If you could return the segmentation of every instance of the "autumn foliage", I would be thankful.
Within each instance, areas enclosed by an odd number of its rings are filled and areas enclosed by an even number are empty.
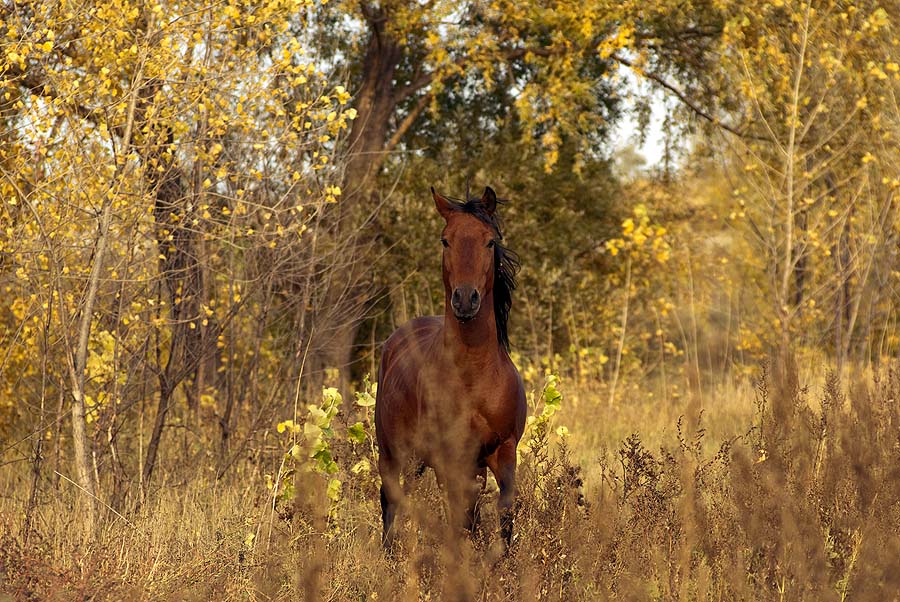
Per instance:
[[[900,166],[900,4],[820,1],[355,2],[314,0],[143,2],[7,2],[0,7],[0,590],[16,598],[384,599],[887,599],[900,588],[894,568],[899,552],[897,302]],[[440,493],[429,472],[417,482],[396,558],[379,549],[377,451],[373,436],[374,379],[382,341],[409,317],[443,313],[438,219],[427,191],[432,184],[461,198],[489,184],[503,197],[504,242],[523,263],[510,321],[511,352],[529,391],[529,423],[519,450],[523,500],[516,511],[516,541],[507,556],[495,545],[494,482],[483,495],[485,530],[461,547],[451,548]],[[663,137],[661,163],[648,168],[623,132]]]

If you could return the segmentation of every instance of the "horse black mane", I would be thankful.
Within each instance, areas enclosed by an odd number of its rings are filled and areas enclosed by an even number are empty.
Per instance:
[[[489,212],[479,197],[473,197],[464,202],[457,199],[448,199],[455,202],[457,210],[472,215],[495,230],[497,237],[494,246],[494,282],[493,293],[495,320],[499,345],[500,344],[509,352],[508,323],[509,315],[512,304],[512,295],[517,287],[516,275],[520,268],[520,262],[517,254],[504,246],[499,242],[503,239],[501,229],[502,223],[495,209],[493,213]],[[507,200],[497,199],[497,204],[506,203]]]

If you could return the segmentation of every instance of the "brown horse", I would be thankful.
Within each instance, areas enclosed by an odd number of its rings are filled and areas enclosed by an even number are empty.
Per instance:
[[[446,225],[442,232],[445,315],[417,318],[398,328],[385,343],[379,370],[375,417],[378,446],[384,547],[391,548],[394,536],[393,522],[403,497],[399,474],[408,468],[418,466],[418,475],[429,465],[448,495],[450,522],[455,527],[475,528],[479,475],[483,484],[489,467],[501,488],[498,502],[501,534],[508,548],[512,534],[512,508],[515,496],[516,448],[525,426],[526,406],[523,382],[508,354],[507,324],[518,263],[515,255],[501,245],[500,223],[495,214],[497,199],[493,190],[486,188],[482,197],[457,203],[431,190],[434,202]]]

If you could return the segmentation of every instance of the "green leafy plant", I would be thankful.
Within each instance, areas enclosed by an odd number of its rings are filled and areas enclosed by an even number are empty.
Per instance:
[[[552,424],[552,419],[560,409],[563,396],[557,386],[560,380],[558,375],[549,374],[540,395],[535,399],[532,393],[532,414],[526,420],[526,431],[523,436],[522,452],[534,454],[546,446]],[[569,429],[564,426],[559,426],[556,430],[556,434],[560,437],[565,437],[569,435]]]
[[[322,483],[322,490],[329,503],[328,516],[333,519],[337,517],[339,504],[346,498],[345,480],[355,489],[373,487],[378,479],[373,467],[377,464],[377,454],[373,426],[376,386],[365,376],[362,389],[354,393],[356,413],[353,417],[339,422],[343,397],[335,387],[323,387],[321,404],[308,404],[302,422],[289,419],[278,423],[276,427],[286,449],[276,477],[266,474],[266,484],[277,504],[287,505],[296,498],[295,480],[299,473],[319,476]],[[346,425],[345,433],[337,434],[342,425]],[[335,458],[339,456],[347,462],[339,464]],[[358,420],[349,424],[354,417]]]
[[[553,432],[565,449],[565,439],[570,435],[568,427],[559,424],[554,431],[554,418],[561,409],[563,395],[558,387],[560,380],[558,375],[549,374],[539,396],[532,395],[531,406],[532,412],[526,421],[526,427],[518,452],[532,478],[536,492],[545,490],[552,472],[550,468],[553,463],[550,452],[550,437]],[[539,499],[544,499],[544,495],[539,495]]]
[[[350,469],[351,474],[362,476],[372,474],[372,467],[377,461],[377,450],[375,440],[372,431],[374,416],[375,397],[377,392],[377,383],[371,383],[367,374],[363,380],[363,389],[354,393],[358,414],[361,419],[349,426],[347,430],[347,437],[352,445],[351,454],[356,461]],[[373,476],[369,477],[374,480]]]
[[[335,434],[332,424],[338,413],[343,398],[335,387],[327,387],[322,390],[323,400],[320,404],[309,404],[303,423],[296,423],[292,418],[278,423],[276,429],[279,434],[285,436],[290,446],[284,456],[276,478],[266,474],[266,483],[276,500],[285,503],[295,498],[294,478],[298,470],[317,473],[326,477],[325,492],[332,506],[341,500],[342,481],[335,476],[339,472],[339,467],[333,456],[331,444]]]

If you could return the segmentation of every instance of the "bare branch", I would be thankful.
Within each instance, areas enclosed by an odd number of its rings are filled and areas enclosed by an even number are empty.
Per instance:
[[[424,110],[433,97],[431,93],[422,95],[416,104],[413,108],[404,118],[398,126],[396,130],[387,143],[385,147],[385,153],[389,153],[396,147]]]
[[[661,76],[650,71],[639,70],[637,66],[634,62],[614,52],[610,57],[620,64],[638,72],[641,76],[646,77],[671,93],[695,114],[716,126],[728,132],[741,138],[751,138],[765,140],[765,138],[758,138],[755,136],[739,130],[727,124],[722,122],[717,118],[708,113],[676,86],[666,80]]]

